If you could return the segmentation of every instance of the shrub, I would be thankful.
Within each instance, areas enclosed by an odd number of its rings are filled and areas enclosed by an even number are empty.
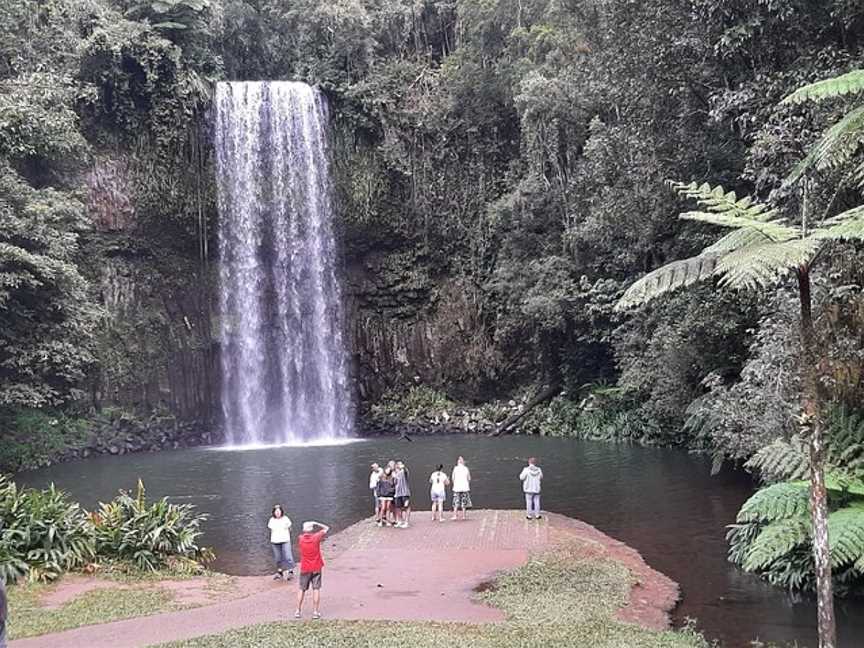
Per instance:
[[[445,394],[430,387],[422,386],[411,387],[408,391],[403,393],[389,392],[383,396],[379,403],[372,406],[372,412],[373,416],[386,419],[390,418],[401,421],[411,421],[424,420],[431,417],[441,416],[444,411],[452,412],[456,405]]]
[[[86,420],[54,411],[19,408],[11,411],[7,410],[0,413],[0,429],[4,429],[0,451],[0,469],[16,472],[20,470],[40,467],[49,464],[68,451],[83,447],[90,436],[90,426]]]
[[[196,571],[201,569],[201,563],[212,559],[212,551],[199,546],[197,542],[202,533],[200,528],[207,515],[195,512],[195,506],[187,504],[179,505],[169,503],[167,497],[151,503],[147,501],[143,483],[139,480],[135,497],[123,491],[109,503],[100,503],[98,512],[92,513],[96,551],[100,557],[121,562],[129,562],[140,570],[151,571],[171,566],[183,570]]]
[[[94,557],[92,529],[86,514],[77,503],[70,501],[66,494],[52,486],[45,490],[19,489],[15,483],[0,475],[0,577],[7,581],[14,581],[24,577],[34,580],[52,580],[65,571],[82,566]]]
[[[599,385],[591,385],[587,396],[579,403],[564,397],[557,397],[548,404],[533,411],[519,427],[524,432],[549,436],[608,441],[628,441],[650,445],[661,443],[668,444],[679,440],[663,430],[650,414],[638,407],[623,390]]]

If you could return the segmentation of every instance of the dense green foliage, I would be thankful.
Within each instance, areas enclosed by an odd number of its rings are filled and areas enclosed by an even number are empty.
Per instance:
[[[122,491],[115,499],[107,503],[101,503],[98,510],[93,515],[96,554],[107,559],[130,562],[143,571],[152,571],[169,566],[176,567],[183,565],[194,571],[200,567],[200,561],[211,557],[210,553],[198,545],[198,539],[201,535],[201,524],[207,515],[195,513],[193,504],[170,504],[166,497],[154,502],[147,502],[143,485],[139,480],[135,496]]]
[[[376,370],[381,389],[363,394],[386,416],[405,410],[413,417],[468,402],[490,420],[507,412],[481,404],[519,399],[546,384],[561,389],[557,397],[521,421],[521,431],[659,443],[685,443],[742,463],[757,455],[750,467],[775,480],[780,463],[770,463],[764,449],[794,448],[802,396],[796,267],[811,266],[818,368],[827,401],[853,409],[864,407],[864,268],[861,239],[863,22],[857,4],[839,0],[820,2],[505,0],[459,3],[442,0],[158,0],[41,0],[30,4],[3,0],[0,5],[0,411],[2,440],[13,439],[15,461],[80,437],[77,423],[110,406],[206,421],[217,411],[217,323],[212,302],[215,206],[208,115],[212,82],[222,79],[304,79],[325,89],[334,115],[333,156],[346,274],[375,274],[353,317],[352,331],[378,316],[402,353],[402,322],[428,325],[429,366]],[[34,411],[65,423],[29,449]],[[682,202],[663,184],[670,178],[689,182],[672,188],[702,203],[697,212],[676,220]],[[626,315],[613,308],[628,288],[628,297],[664,296]],[[609,384],[615,395],[586,401],[585,385]],[[714,225],[732,228],[718,243]],[[751,289],[769,283],[776,289],[769,295]],[[722,283],[742,288],[736,293],[715,290]],[[666,294],[699,279],[702,286]]]
[[[199,546],[197,541],[201,534],[200,527],[207,515],[195,513],[193,504],[176,505],[168,502],[166,498],[151,503],[146,500],[143,486],[139,481],[137,494],[133,497],[123,491],[111,502],[100,504],[99,511],[89,514],[52,485],[47,489],[19,489],[14,482],[0,475],[0,578],[10,583],[22,578],[37,581],[53,580],[63,573],[97,562],[109,563],[121,567],[128,565],[137,570],[152,571],[167,567],[186,572],[200,571],[202,562],[212,559],[211,551]]]
[[[744,504],[729,531],[730,559],[749,571],[759,573],[775,584],[792,589],[812,590],[815,586],[810,532],[808,486],[806,481],[797,481],[809,473],[809,459],[799,439],[778,440],[758,452],[749,462],[752,468],[760,470],[764,477],[774,480],[783,480],[761,489]],[[826,456],[830,511],[828,520],[832,567],[836,590],[840,593],[860,590],[864,569],[864,419],[840,410],[832,416]]]

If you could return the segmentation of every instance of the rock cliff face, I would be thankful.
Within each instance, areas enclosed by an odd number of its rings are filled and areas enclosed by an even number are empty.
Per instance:
[[[86,270],[104,311],[104,326],[100,336],[99,364],[87,386],[94,407],[115,406],[146,412],[165,407],[181,420],[213,426],[220,420],[219,323],[216,311],[216,267],[215,242],[209,240],[209,259],[203,256],[194,232],[171,230],[172,216],[161,214],[155,223],[135,213],[134,184],[129,166],[119,159],[103,158],[96,162],[88,183],[93,229],[86,237]],[[415,384],[445,387],[457,398],[480,400],[493,384],[498,363],[476,288],[448,277],[434,276],[431,268],[438,267],[410,241],[399,245],[382,236],[378,242],[361,231],[340,245],[346,334],[352,355],[352,374],[358,406],[362,410],[389,390],[402,391]],[[207,216],[211,233],[217,215],[212,211]]]
[[[431,324],[435,297],[433,284],[421,264],[411,254],[399,253],[371,252],[347,262],[345,277],[345,292],[347,303],[347,329],[354,361],[354,376],[360,401],[374,400],[389,388],[422,380],[434,380],[436,372],[436,347],[435,332]]]
[[[194,238],[189,246],[187,238],[162,225],[157,228],[139,221],[133,207],[132,186],[127,165],[115,159],[97,160],[88,182],[92,230],[83,238],[84,266],[92,288],[103,311],[103,322],[98,345],[98,365],[91,374],[87,390],[93,407],[117,406],[142,412],[167,409],[179,419],[208,424],[216,411],[219,379],[212,316],[212,269],[196,255]]]

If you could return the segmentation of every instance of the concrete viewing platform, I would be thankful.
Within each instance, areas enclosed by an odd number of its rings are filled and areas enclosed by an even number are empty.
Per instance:
[[[580,521],[554,514],[546,514],[539,520],[527,520],[521,510],[475,510],[466,521],[431,522],[428,511],[414,512],[411,528],[379,528],[368,518],[328,538],[323,545],[324,562],[321,624],[330,619],[440,621],[483,623],[504,621],[503,612],[473,600],[476,588],[494,579],[497,573],[523,565],[532,554],[562,546],[575,548],[577,555],[610,559],[625,565],[634,577],[629,604],[618,613],[620,619],[658,630],[669,626],[669,613],[678,598],[678,587],[672,580],[650,568],[635,550]],[[221,602],[183,610],[101,624],[11,642],[12,648],[99,648],[132,648],[222,632],[251,624],[294,619],[296,582],[277,582],[266,576],[237,578],[237,594],[227,593]],[[304,619],[311,615],[311,600],[304,607]]]

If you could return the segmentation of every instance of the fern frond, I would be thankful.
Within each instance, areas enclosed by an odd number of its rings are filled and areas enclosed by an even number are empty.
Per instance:
[[[819,141],[797,165],[785,180],[787,184],[797,181],[808,169],[815,168],[821,171],[841,166],[849,161],[859,148],[864,137],[864,105],[851,111],[827,130]]]
[[[831,465],[844,469],[854,478],[860,480],[864,479],[864,416],[858,413],[849,412],[846,408],[841,407],[832,409],[827,421],[827,429],[826,458]]]
[[[713,187],[709,183],[698,184],[694,182],[686,183],[667,181],[668,185],[681,196],[694,199],[710,213],[736,217],[749,221],[768,222],[776,217],[777,211],[762,203],[756,202],[749,196],[739,199],[734,191],[726,192],[720,185]]]
[[[709,278],[714,274],[719,257],[713,254],[704,254],[694,257],[672,262],[647,274],[630,286],[615,306],[616,310],[621,310],[644,303],[661,295]]]
[[[808,484],[799,482],[794,483],[782,482],[761,489],[748,499],[741,508],[735,520],[739,523],[759,521],[770,522],[782,519],[806,516],[809,510],[809,503]]]
[[[826,221],[826,226],[818,229],[813,232],[812,237],[819,239],[850,240],[864,240],[864,205],[862,205],[848,210],[831,218]]]
[[[855,94],[864,91],[864,70],[854,70],[845,74],[832,78],[823,80],[803,86],[783,99],[782,104],[799,104],[808,101],[820,101],[850,94]]]
[[[745,467],[752,470],[758,470],[761,474],[762,478],[770,481],[790,479],[805,479],[809,472],[809,454],[805,443],[799,438],[795,437],[789,441],[778,439],[758,451],[745,463]]]
[[[693,212],[683,212],[679,217],[686,220],[691,220],[729,228],[748,228],[758,231],[773,242],[783,242],[801,237],[801,232],[799,228],[786,225],[781,220],[760,221],[727,213]]]
[[[854,563],[864,558],[864,503],[859,502],[838,510],[830,514],[828,520],[828,529],[832,567],[835,568]]]
[[[810,526],[807,517],[796,517],[773,522],[765,526],[750,546],[742,565],[746,571],[756,571],[767,567],[776,560],[784,556],[796,547],[808,541],[810,536],[809,530]]]
[[[716,242],[703,250],[702,254],[723,254],[753,245],[770,242],[772,240],[759,230],[748,227],[744,227],[739,229],[734,230],[722,237]]]
[[[717,265],[716,274],[721,275],[720,285],[728,287],[754,289],[771,285],[797,268],[808,265],[818,249],[820,242],[812,237],[788,241],[751,246],[731,252],[723,257]]]

